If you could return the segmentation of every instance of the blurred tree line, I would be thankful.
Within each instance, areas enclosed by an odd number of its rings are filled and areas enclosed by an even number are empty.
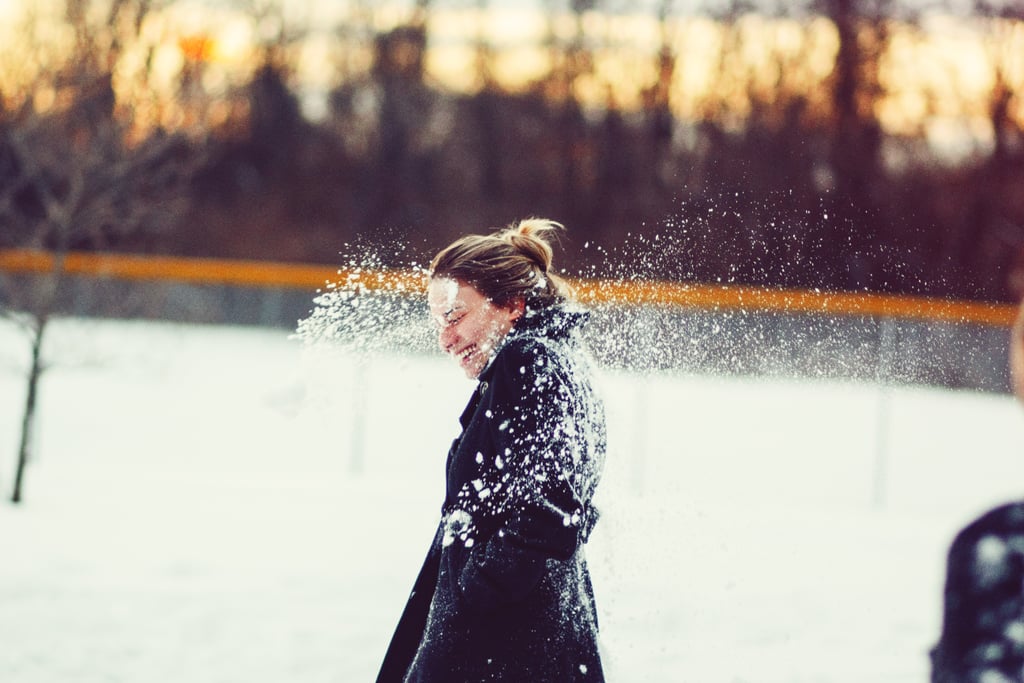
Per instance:
[[[556,219],[570,227],[564,269],[583,276],[633,276],[840,290],[866,290],[1006,301],[1023,289],[1014,279],[1024,258],[1024,96],[1019,57],[995,52],[1020,47],[1024,13],[1019,4],[973,0],[962,18],[989,38],[990,101],[975,103],[986,117],[991,139],[951,163],[929,141],[924,123],[944,107],[936,92],[926,92],[919,127],[909,131],[886,131],[879,114],[893,87],[894,35],[924,37],[924,8],[883,0],[824,0],[756,5],[739,0],[709,4],[699,14],[716,21],[720,43],[713,66],[714,96],[699,97],[692,115],[679,115],[688,73],[676,2],[655,0],[648,10],[658,29],[647,72],[638,72],[639,106],[622,105],[610,84],[602,92],[598,63],[610,49],[627,4],[613,0],[545,0],[547,71],[521,87],[508,87],[497,75],[498,47],[482,32],[469,36],[473,88],[445,89],[426,69],[439,2],[416,0],[403,20],[384,25],[373,2],[352,0],[331,33],[330,84],[321,116],[304,115],[297,49],[315,28],[289,16],[276,0],[235,1],[260,26],[255,64],[243,81],[213,92],[209,85],[209,46],[202,37],[178,41],[182,58],[171,100],[162,101],[148,89],[156,74],[156,41],[125,66],[124,47],[144,36],[144,17],[171,3],[148,0],[62,0],[61,25],[76,48],[54,58],[36,55],[30,79],[0,81],[0,244],[336,263],[350,243],[405,242],[427,254],[456,236],[535,214]],[[772,44],[756,62],[740,58],[765,41],[750,29],[752,16],[792,23],[803,36],[785,48]],[[808,80],[813,27],[830,26],[836,47],[823,80]],[[459,8],[486,13],[489,0],[459,0]],[[378,254],[386,265],[405,265],[409,253]],[[965,12],[950,1],[926,9]],[[134,92],[131,106],[114,93]]]

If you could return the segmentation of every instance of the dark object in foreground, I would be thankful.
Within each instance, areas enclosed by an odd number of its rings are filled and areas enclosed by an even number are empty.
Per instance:
[[[960,531],[952,543],[948,557],[941,638],[932,651],[932,683],[1010,683],[1024,680],[1024,502],[1012,502],[989,510]]]

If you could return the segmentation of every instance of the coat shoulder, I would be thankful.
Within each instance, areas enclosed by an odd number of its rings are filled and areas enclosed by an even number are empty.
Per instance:
[[[538,370],[557,361],[557,352],[547,340],[533,336],[518,336],[508,340],[496,356],[494,362],[494,375],[504,374],[512,377],[536,374]]]

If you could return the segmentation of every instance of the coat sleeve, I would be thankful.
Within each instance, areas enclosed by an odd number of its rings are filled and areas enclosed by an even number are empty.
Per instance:
[[[540,344],[525,348],[509,349],[498,357],[492,381],[494,390],[490,407],[492,434],[500,467],[493,470],[496,481],[487,483],[494,489],[493,504],[499,508],[500,525],[471,546],[450,554],[457,593],[468,607],[475,610],[486,610],[522,599],[536,586],[545,573],[547,560],[566,560],[577,550],[584,505],[573,485],[575,431],[579,426],[568,376]]]

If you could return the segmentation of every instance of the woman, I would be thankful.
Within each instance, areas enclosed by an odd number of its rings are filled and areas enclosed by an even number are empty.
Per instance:
[[[531,219],[490,235],[467,235],[440,252],[431,263],[428,301],[441,348],[478,384],[460,418],[462,432],[448,451],[445,498],[439,527],[383,662],[377,683],[509,681],[566,683],[604,680],[597,644],[597,619],[583,547],[597,517],[591,502],[603,462],[606,438],[603,406],[592,388],[591,373],[579,336],[586,314],[569,306],[570,289],[552,270],[551,236],[562,226],[547,220]]]

